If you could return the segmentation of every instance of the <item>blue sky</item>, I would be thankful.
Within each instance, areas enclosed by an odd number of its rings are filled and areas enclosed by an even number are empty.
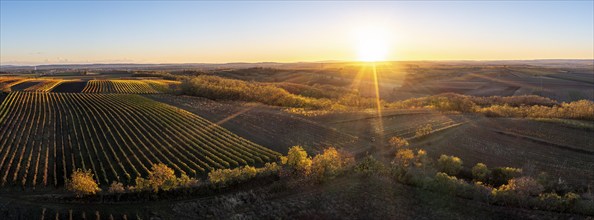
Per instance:
[[[103,2],[45,1],[1,1],[0,6],[0,64],[82,63],[117,63],[121,62],[158,63],[231,62],[349,60],[357,60],[357,31],[378,30],[388,49],[387,59],[394,60],[464,60],[569,58],[594,58],[594,1],[556,2],[547,1],[507,2],[402,2],[200,2],[182,1],[176,2],[154,1]]]

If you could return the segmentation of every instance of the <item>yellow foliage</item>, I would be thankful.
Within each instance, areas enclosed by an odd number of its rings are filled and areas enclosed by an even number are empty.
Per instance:
[[[71,178],[66,182],[66,186],[68,190],[74,192],[77,197],[81,197],[85,195],[93,195],[100,191],[101,191],[97,183],[93,178],[93,174],[92,174],[91,170],[83,171],[82,169],[78,169],[71,174]]]
[[[412,150],[408,149],[400,149],[396,152],[395,157],[396,161],[394,161],[400,165],[400,166],[407,167],[410,165],[413,160],[415,156]]]
[[[285,161],[282,163],[285,164],[294,171],[299,172],[303,174],[308,174],[310,170],[312,163],[312,159],[308,156],[306,151],[300,146],[294,146],[290,148],[288,153],[286,159],[280,159]]]
[[[315,156],[312,161],[311,170],[312,175],[320,180],[326,178],[332,178],[337,175],[340,170],[350,161],[346,158],[333,147],[325,149],[323,153]]]
[[[173,169],[170,168],[164,164],[158,163],[160,164],[153,164],[150,172],[148,178],[149,184],[154,191],[156,192],[160,189],[167,191],[175,188],[177,184],[177,180]]]
[[[397,149],[407,146],[409,146],[409,142],[405,139],[400,137],[393,137],[389,139],[389,144]]]
[[[212,184],[223,185],[244,181],[254,177],[258,174],[257,168],[250,166],[246,166],[244,167],[240,167],[232,169],[219,169],[211,171],[208,175],[208,179]]]

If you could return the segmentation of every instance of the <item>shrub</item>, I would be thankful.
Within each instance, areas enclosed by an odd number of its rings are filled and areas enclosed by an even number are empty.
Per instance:
[[[497,167],[492,170],[491,174],[491,178],[490,178],[492,185],[497,186],[499,186],[505,184],[510,180],[513,178],[518,177],[521,175],[522,171],[521,169],[509,167]]]
[[[66,181],[66,189],[75,193],[76,197],[81,197],[85,195],[94,195],[98,192],[101,191],[97,183],[93,178],[93,174],[91,170],[83,171],[82,169],[78,169],[72,173],[70,179]]]
[[[208,177],[209,182],[216,185],[223,186],[236,183],[242,182],[250,179],[256,176],[258,172],[256,168],[251,166],[243,166],[245,167],[240,167],[232,169],[219,169],[209,172]]]
[[[306,151],[300,146],[294,146],[290,148],[288,153],[286,157],[281,157],[282,163],[288,166],[293,172],[301,174],[308,174],[310,170],[312,162],[311,158],[308,156]]]
[[[123,184],[119,182],[114,181],[110,186],[108,190],[109,193],[121,193],[125,192],[125,188]]]
[[[269,162],[264,165],[264,167],[259,169],[258,172],[261,173],[265,175],[276,174],[280,171],[281,167],[276,164],[278,163],[274,162]]]
[[[441,155],[437,162],[437,169],[442,172],[446,173],[449,175],[457,175],[460,171],[462,169],[462,165],[463,163],[461,159],[457,157],[453,156]]]
[[[408,149],[398,149],[395,155],[395,159],[394,163],[398,164],[398,165],[403,167],[407,167],[412,163],[415,158],[414,152],[412,150]]]
[[[409,146],[409,142],[405,139],[400,137],[391,137],[388,142],[389,142],[390,145],[396,149],[399,149],[403,147]]]
[[[157,192],[160,190],[167,191],[181,187],[192,187],[198,185],[199,181],[186,175],[187,174],[181,174],[180,178],[177,178],[173,169],[169,168],[167,165],[159,163],[160,164],[153,164],[150,171],[147,179],[138,176],[135,180],[135,185],[127,187],[131,191],[146,191],[151,190]]]
[[[346,157],[340,153],[335,149],[335,148],[331,147],[324,150],[324,152],[315,156],[312,161],[311,169],[313,177],[319,181],[335,177],[343,167],[345,167],[349,162],[348,158],[344,158]]]
[[[186,187],[186,188],[198,186],[200,183],[200,181],[194,178],[192,178],[186,175],[187,174],[182,174],[180,178],[177,178],[177,187]]]
[[[472,173],[474,180],[484,182],[486,182],[491,173],[491,172],[485,164],[481,163],[477,163],[472,169]]]
[[[437,172],[432,182],[427,186],[431,189],[441,192],[450,194],[457,195],[467,198],[472,198],[474,194],[472,186],[464,181],[460,180],[453,176],[449,176],[448,174],[441,172]]]
[[[427,135],[431,133],[433,129],[431,124],[427,124],[418,128],[417,129],[415,133],[415,137],[421,137]]]
[[[366,157],[362,159],[355,165],[354,170],[357,173],[361,173],[367,176],[376,175],[381,175],[385,172],[385,168],[384,164],[379,161],[372,156],[371,155],[367,155]]]
[[[537,182],[536,180],[531,177],[522,177],[518,178],[514,178],[510,180],[509,180],[508,184],[500,186],[498,190],[508,190],[513,191],[518,194],[518,195],[527,197],[528,196],[534,196],[538,195],[544,191],[544,187]]]
[[[428,156],[425,150],[419,149],[415,157],[415,166],[418,167],[426,167],[430,166],[432,162],[430,158]]]
[[[131,191],[147,191],[152,189],[150,182],[148,180],[141,177],[137,177],[135,180],[135,184],[134,186],[130,186],[127,188]]]
[[[549,210],[566,211],[570,209],[576,205],[576,203],[580,198],[580,196],[574,193],[570,192],[564,195],[563,197],[558,195],[559,194],[552,192],[554,193],[543,193],[538,196],[539,206],[541,208]]]

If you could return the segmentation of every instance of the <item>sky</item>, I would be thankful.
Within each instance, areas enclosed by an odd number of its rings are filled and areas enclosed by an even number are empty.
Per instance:
[[[346,61],[362,59],[362,50],[372,53],[382,52],[381,59],[394,60],[502,60],[525,59],[594,59],[594,1],[490,1],[469,1],[453,2],[431,1],[416,2],[400,1],[362,2],[264,1],[260,2],[128,1],[0,1],[0,64],[6,65],[13,64],[104,63],[216,63],[239,62],[286,62],[339,60]]]

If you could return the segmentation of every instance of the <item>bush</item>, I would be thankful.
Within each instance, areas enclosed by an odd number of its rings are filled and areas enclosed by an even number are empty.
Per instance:
[[[461,196],[467,198],[473,198],[474,194],[472,186],[463,180],[460,180],[453,176],[449,176],[448,174],[441,172],[437,172],[432,182],[428,185],[430,189],[445,193]]]
[[[577,201],[581,198],[579,195],[570,192],[564,195],[563,197],[558,195],[557,193],[544,193],[539,195],[538,198],[539,203],[538,204],[539,207],[548,210],[566,211],[570,209],[575,206]]]
[[[240,167],[232,169],[219,169],[209,172],[208,177],[209,182],[216,185],[223,186],[236,183],[243,182],[252,178],[256,176],[258,173],[257,169],[251,166],[243,166],[245,167]]]
[[[407,167],[412,163],[415,158],[414,152],[412,150],[408,149],[400,149],[396,151],[394,163],[398,164],[398,165],[403,167]]]
[[[101,191],[97,183],[93,178],[93,174],[91,170],[83,171],[82,169],[78,169],[72,173],[70,179],[66,181],[66,189],[75,193],[76,197],[81,197],[85,195],[94,195],[98,192]]]
[[[186,188],[198,186],[200,183],[200,181],[194,178],[192,178],[186,175],[187,174],[182,174],[180,178],[177,179],[177,187],[184,187]]]
[[[508,184],[500,186],[498,190],[507,190],[512,191],[518,194],[518,195],[526,197],[531,196],[536,196],[543,192],[544,191],[544,187],[537,182],[536,180],[530,177],[522,177],[518,178],[514,178],[510,180],[509,180]]]
[[[127,187],[132,191],[144,191],[151,190],[157,192],[160,190],[167,191],[181,187],[192,187],[198,185],[199,181],[193,178],[191,178],[185,174],[181,174],[181,178],[177,178],[173,169],[169,168],[167,165],[159,163],[160,164],[153,164],[150,171],[147,179],[138,176],[135,180],[135,185]]]
[[[330,146],[330,148],[325,149],[323,153],[317,155],[313,158],[311,168],[311,172],[313,176],[316,180],[321,181],[328,179],[334,178],[339,172],[341,170],[351,161],[340,153],[334,148]]]
[[[446,173],[449,175],[454,175],[454,176],[458,174],[462,168],[463,163],[461,159],[457,157],[453,156],[441,155],[437,162],[437,169],[442,172]]]
[[[306,151],[300,146],[294,146],[290,148],[288,153],[286,157],[281,157],[281,160],[283,164],[288,166],[294,173],[304,174],[308,174],[310,170],[312,163],[312,159],[308,156]]]
[[[119,182],[114,181],[110,186],[108,190],[109,193],[123,193],[125,192],[125,188],[123,184]]]
[[[431,133],[433,129],[431,124],[427,124],[425,125],[420,127],[416,129],[415,136],[416,137],[421,137],[426,135],[431,134]]]
[[[522,171],[521,169],[509,167],[497,167],[492,170],[491,174],[491,178],[490,178],[492,185],[496,186],[500,186],[507,183],[508,181],[521,175]]]
[[[419,149],[415,157],[415,163],[414,163],[416,167],[427,167],[431,165],[432,163],[431,159],[428,156],[425,150]]]
[[[367,176],[376,175],[383,175],[385,171],[385,167],[384,164],[379,161],[372,156],[371,155],[367,155],[366,157],[362,159],[355,165],[354,170],[357,173],[361,173]]]
[[[481,163],[477,163],[472,169],[472,172],[473,178],[475,181],[486,182],[488,179],[491,173],[491,172],[485,164]]]
[[[278,174],[281,168],[282,167],[278,166],[276,162],[271,162],[264,164],[264,167],[259,169],[258,172],[261,173],[265,175]]]
[[[388,142],[393,147],[398,150],[399,149],[403,147],[409,146],[409,142],[405,139],[400,137],[391,137]]]

